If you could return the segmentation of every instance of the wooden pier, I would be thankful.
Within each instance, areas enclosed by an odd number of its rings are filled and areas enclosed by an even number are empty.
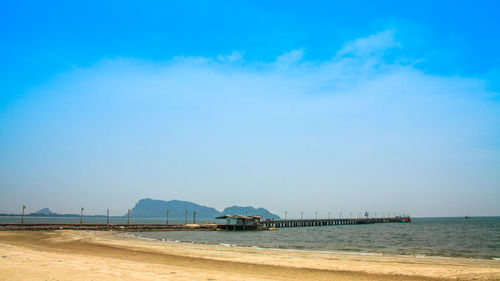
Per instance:
[[[393,217],[391,218],[368,218],[346,219],[299,219],[277,220],[264,220],[251,225],[220,224],[216,223],[186,224],[84,224],[38,223],[0,223],[0,231],[42,231],[63,230],[67,229],[72,230],[117,231],[203,231],[230,230],[266,230],[274,228],[295,227],[306,227],[323,226],[346,225],[384,223],[398,223],[411,222],[410,217]],[[238,216],[242,218],[247,216]]]
[[[365,218],[343,219],[299,219],[277,220],[266,220],[261,222],[261,225],[265,227],[279,228],[290,227],[303,227],[322,226],[345,225],[367,224],[382,223],[398,223],[411,222],[411,217],[392,217],[390,218]]]
[[[168,224],[170,225],[162,224],[71,224],[49,223],[32,223],[28,224],[24,223],[0,223],[0,231],[42,231],[65,230],[82,230],[105,231],[130,231],[134,232],[147,231],[214,231],[220,229],[220,224]]]

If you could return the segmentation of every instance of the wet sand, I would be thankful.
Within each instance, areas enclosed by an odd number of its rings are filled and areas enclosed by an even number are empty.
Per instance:
[[[128,238],[114,232],[80,231],[63,230],[48,232],[0,232],[0,280],[168,280],[500,280],[500,261],[492,260],[451,258],[374,255],[277,250],[221,246],[150,241]]]

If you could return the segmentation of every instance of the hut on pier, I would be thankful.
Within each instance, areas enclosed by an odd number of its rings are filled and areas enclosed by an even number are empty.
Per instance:
[[[217,219],[225,219],[227,224],[223,224],[219,227],[226,230],[255,230],[259,229],[260,225],[261,216],[257,216],[253,215],[251,216],[237,215],[225,215],[221,216],[215,218]]]

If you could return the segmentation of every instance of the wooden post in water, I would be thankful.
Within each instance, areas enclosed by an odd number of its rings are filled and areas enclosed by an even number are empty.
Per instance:
[[[109,207],[107,210],[107,223],[109,226]]]
[[[23,205],[22,210],[22,215],[21,224],[24,224],[24,215],[26,207],[27,206]]]
[[[166,224],[168,225],[169,224],[168,220],[169,212],[170,212],[167,208],[166,213]]]
[[[128,211],[128,216],[127,225],[130,225],[130,214],[131,210],[129,208]]]
[[[186,210],[185,213],[185,224],[187,224],[187,220],[188,210]]]
[[[193,224],[196,224],[196,216],[197,212],[195,210],[193,213]]]
[[[83,213],[84,209],[85,208],[81,207],[81,215],[80,224],[83,224]]]

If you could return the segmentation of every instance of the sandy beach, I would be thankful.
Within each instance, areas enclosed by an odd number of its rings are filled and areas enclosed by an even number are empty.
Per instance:
[[[431,257],[398,256],[276,250],[213,245],[191,244],[143,240],[127,237],[123,233],[88,231],[65,231],[47,232],[0,232],[0,280],[500,280],[500,261],[492,260]]]

